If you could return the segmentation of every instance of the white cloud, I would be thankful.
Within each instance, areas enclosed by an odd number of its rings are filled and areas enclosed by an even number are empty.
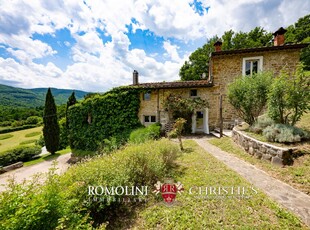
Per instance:
[[[244,31],[260,26],[272,31],[281,26],[287,26],[294,23],[298,18],[310,13],[310,1],[298,0],[294,1],[286,0],[282,1],[276,0],[267,1],[259,0],[238,0],[234,1],[224,0],[201,0],[204,7],[210,6],[208,12],[201,16],[188,4],[194,0],[128,0],[124,1],[120,0],[56,0],[52,1],[40,0],[25,1],[15,0],[11,1],[2,1],[0,9],[0,47],[5,50],[16,59],[0,57],[0,82],[10,82],[16,85],[26,87],[49,87],[73,88],[91,91],[104,91],[116,86],[130,84],[132,83],[132,72],[135,68],[140,74],[140,82],[163,81],[178,80],[178,72],[185,59],[189,55],[188,51],[183,51],[181,44],[208,38],[216,34],[221,36],[225,30]],[[70,49],[70,58],[74,62],[62,70],[50,61],[45,64],[37,64],[32,61],[42,58],[47,58],[57,54],[51,45],[32,38],[34,33],[55,35],[56,30],[67,28],[76,42],[63,41],[63,46]],[[131,42],[126,34],[128,30],[127,26],[133,22],[132,30],[142,29],[149,30],[157,36],[164,37],[163,48],[166,61],[158,61],[158,56],[163,54],[149,53],[140,49],[129,49]],[[98,30],[103,31],[105,36],[111,36],[111,41],[104,43]],[[172,41],[179,40],[178,46]]]
[[[173,45],[169,42],[171,41],[165,41],[163,47],[164,45],[164,48],[170,57],[172,61],[179,62],[181,61],[181,57],[180,59],[177,49],[178,49],[180,48],[176,45]]]

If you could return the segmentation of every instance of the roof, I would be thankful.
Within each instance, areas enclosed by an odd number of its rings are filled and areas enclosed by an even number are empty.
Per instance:
[[[224,51],[212,52],[212,56],[228,55],[233,54],[249,53],[254,52],[274,51],[281,50],[300,49],[307,47],[310,44],[308,43],[304,43],[302,44],[288,44],[280,46],[261,47],[255,48],[249,48],[234,50],[228,50]]]
[[[197,80],[195,81],[187,81],[169,82],[161,82],[147,83],[143,83],[135,85],[130,85],[136,87],[148,89],[164,89],[183,88],[194,88],[205,87],[209,87],[213,86],[212,82],[211,82],[208,80]]]

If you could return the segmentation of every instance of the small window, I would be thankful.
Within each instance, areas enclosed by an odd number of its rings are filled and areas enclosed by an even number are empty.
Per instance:
[[[147,101],[151,100],[151,93],[150,92],[146,92],[145,94],[144,92],[143,99],[143,100]]]
[[[144,123],[156,123],[156,116],[152,116],[146,115],[144,117]]]
[[[193,89],[191,90],[190,91],[190,96],[192,97],[196,97],[197,95],[197,89]]]
[[[262,67],[263,57],[253,57],[251,58],[243,58],[243,67],[242,71],[243,75],[248,76],[252,76],[254,74],[260,72],[258,71],[262,71]]]

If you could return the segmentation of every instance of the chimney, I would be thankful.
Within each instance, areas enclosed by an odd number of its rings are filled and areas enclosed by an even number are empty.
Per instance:
[[[133,85],[138,85],[139,83],[138,75],[139,77],[139,75],[137,71],[135,69],[133,72]]]
[[[223,42],[219,40],[214,43],[215,51],[216,52],[217,52],[221,51],[222,43]]]
[[[285,39],[284,34],[285,34],[287,30],[282,27],[280,27],[277,31],[273,33],[274,37],[274,46],[280,46],[284,45],[285,41]]]

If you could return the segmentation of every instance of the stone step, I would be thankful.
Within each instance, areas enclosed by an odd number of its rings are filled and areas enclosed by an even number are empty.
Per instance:
[[[223,136],[232,137],[232,130],[224,129],[223,132]],[[215,128],[214,131],[215,132],[219,134],[220,133],[220,129],[219,128]]]

